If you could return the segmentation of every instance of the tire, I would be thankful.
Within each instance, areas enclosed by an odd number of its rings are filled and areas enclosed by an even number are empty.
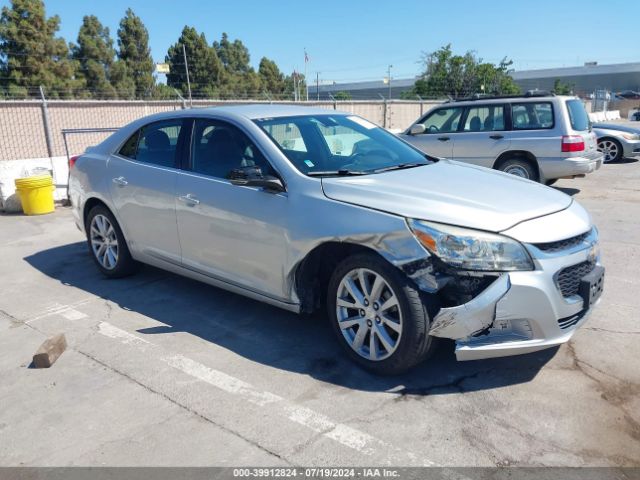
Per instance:
[[[90,210],[85,223],[87,242],[90,254],[102,274],[109,278],[121,278],[135,273],[139,267],[139,263],[132,258],[121,229],[112,213],[104,205],[97,205]]]
[[[495,168],[506,173],[512,174],[521,178],[525,178],[537,182],[539,179],[536,169],[532,166],[530,162],[516,157],[512,158],[509,158],[503,161]]]
[[[328,317],[339,342],[352,360],[367,370],[379,375],[394,375],[402,373],[424,360],[435,350],[436,340],[428,334],[431,316],[435,313],[435,303],[416,288],[414,284],[397,269],[375,254],[363,253],[348,257],[337,266],[329,281],[327,299]],[[364,277],[366,294],[362,297],[362,281]],[[355,296],[350,293],[354,287],[359,290]],[[354,301],[356,296],[360,296],[360,302]],[[381,279],[383,284],[376,283],[377,278]],[[386,343],[394,348],[385,348]],[[371,348],[373,340],[373,356]]]
[[[551,180],[548,180],[544,183],[548,186],[551,186],[556,183],[558,179],[550,179]]]
[[[622,146],[619,141],[611,138],[603,138],[598,140],[597,147],[599,151],[604,153],[605,157],[603,163],[617,162],[622,159],[623,154],[623,150]]]

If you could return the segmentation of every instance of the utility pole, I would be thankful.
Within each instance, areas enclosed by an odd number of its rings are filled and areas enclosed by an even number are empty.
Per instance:
[[[316,88],[317,98],[318,102],[320,100],[319,89],[319,73],[321,72],[316,72]]]
[[[187,59],[185,46],[183,42],[182,48],[183,50],[183,56],[184,60],[186,77],[187,81],[188,89],[188,93],[190,105],[191,109],[193,107],[192,100],[192,96],[190,84],[190,79],[189,75]]]
[[[391,68],[394,66],[389,64],[387,73],[388,89],[388,98],[390,101],[391,97]]]

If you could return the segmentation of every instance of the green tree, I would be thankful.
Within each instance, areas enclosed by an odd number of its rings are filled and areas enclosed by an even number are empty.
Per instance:
[[[499,64],[485,63],[472,52],[468,52],[463,55],[454,55],[450,44],[434,52],[423,55],[424,71],[420,78],[416,81],[412,90],[408,95],[416,95],[433,98],[449,96],[455,98],[484,93],[499,95],[519,93],[519,88],[509,74],[509,68],[513,63],[505,58]]]
[[[109,29],[101,24],[97,17],[92,15],[84,17],[78,34],[77,45],[71,45],[72,57],[79,64],[78,75],[82,82],[82,88],[87,91],[89,95],[95,98],[107,99],[117,97],[116,91],[111,82],[110,78],[116,52],[113,47],[113,41],[110,36]]]
[[[133,80],[135,87],[135,95],[139,98],[147,97],[151,94],[155,81],[153,76],[154,64],[150,53],[148,32],[141,19],[129,8],[123,18],[120,22],[118,32],[118,58],[124,62],[126,68],[119,67],[118,75],[129,75]],[[130,83],[126,78],[120,78],[119,83],[125,85]]]
[[[556,95],[569,95],[573,94],[574,85],[563,82],[557,77],[554,82],[553,91]]]
[[[298,72],[294,71],[292,74],[285,77],[285,95],[294,100],[296,94],[295,92],[297,86],[297,97],[299,100],[305,98],[306,92],[306,80],[304,75]]]
[[[167,75],[167,85],[177,89],[186,97],[188,93],[188,89],[183,50],[185,48],[192,92],[193,97],[211,97],[219,95],[224,78],[223,65],[218,57],[215,49],[208,45],[204,32],[200,35],[194,27],[185,26],[178,41],[169,48],[165,60],[169,65],[170,71]]]
[[[345,91],[338,91],[334,96],[335,99],[341,101],[351,100],[352,98],[351,94],[349,92]]]
[[[267,93],[277,95],[284,93],[285,89],[285,78],[275,62],[265,57],[263,57],[260,62],[258,70],[258,74],[260,77],[262,86]]]
[[[215,50],[226,71],[230,74],[235,75],[235,74],[242,75],[251,71],[249,51],[243,43],[243,42],[237,39],[232,42],[229,41],[227,33],[223,33],[220,42],[214,42],[213,47]]]
[[[229,39],[227,34],[223,32],[220,42],[214,42],[213,47],[223,66],[225,72],[223,85],[221,87],[221,92],[223,96],[248,98],[256,98],[262,95],[264,86],[263,86],[261,76],[250,66],[250,55],[248,50],[241,40],[237,39],[232,42]]]
[[[72,94],[75,83],[74,76],[74,64],[69,58],[69,52],[65,40],[55,36],[59,28],[60,20],[58,16],[46,17],[45,7],[42,0],[12,0],[10,6],[3,7],[0,17],[0,70],[2,74],[4,86],[9,95],[22,97],[39,95],[38,87],[43,86],[47,95],[54,98],[61,97],[68,97]]]

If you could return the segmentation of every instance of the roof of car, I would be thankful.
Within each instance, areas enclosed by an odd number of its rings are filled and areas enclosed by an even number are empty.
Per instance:
[[[144,118],[145,121],[155,121],[168,118],[193,116],[194,115],[201,116],[209,114],[227,114],[231,117],[244,117],[251,120],[257,119],[309,115],[322,115],[333,114],[348,115],[349,113],[326,109],[286,104],[245,104],[241,105],[218,106],[202,108],[196,108],[165,112],[149,116]]]

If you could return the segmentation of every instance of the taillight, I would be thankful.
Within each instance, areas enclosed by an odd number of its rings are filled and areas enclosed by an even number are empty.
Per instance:
[[[77,160],[80,156],[81,155],[70,156],[68,163],[69,170],[73,168],[74,167]]]
[[[585,150],[585,146],[583,137],[579,135],[566,135],[562,137],[561,150],[563,152],[579,152]]]

